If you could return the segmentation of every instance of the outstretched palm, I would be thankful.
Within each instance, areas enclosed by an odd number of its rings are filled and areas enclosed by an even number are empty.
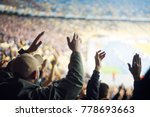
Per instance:
[[[95,60],[95,70],[99,71],[101,67],[101,62],[105,56],[107,54],[105,52],[101,52],[101,51],[100,49],[97,53],[96,51]]]
[[[128,63],[129,70],[133,76],[135,81],[136,81],[140,80],[140,76],[142,64],[141,63],[141,59],[139,55],[140,54],[135,54],[133,58],[132,65],[132,67],[130,63]]]

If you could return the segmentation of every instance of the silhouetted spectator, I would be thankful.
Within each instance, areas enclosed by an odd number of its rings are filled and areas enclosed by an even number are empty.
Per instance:
[[[100,94],[99,90],[100,84],[99,83],[99,79],[100,75],[99,75],[101,67],[101,62],[105,56],[107,54],[105,52],[101,52],[101,51],[100,49],[97,53],[96,51],[95,60],[95,68],[92,75],[90,80],[88,82],[87,86],[86,95],[84,99],[91,100],[95,100],[99,99],[99,92]]]
[[[81,58],[80,53],[80,45],[81,41],[77,34],[74,34],[72,41],[71,41],[69,37],[67,37],[68,45],[72,52],[69,65],[69,70],[67,75],[66,78],[60,80],[60,81],[53,83],[47,87],[43,87],[43,88],[38,85],[34,84],[37,78],[38,80],[39,76],[39,68],[42,64],[32,55],[27,53],[20,55],[12,61],[11,66],[11,70],[14,74],[14,78],[8,80],[0,84],[0,99],[75,99],[81,90],[83,83],[83,67]]]

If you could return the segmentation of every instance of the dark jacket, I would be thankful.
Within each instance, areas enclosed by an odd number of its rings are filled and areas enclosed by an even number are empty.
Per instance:
[[[10,72],[7,67],[5,68],[1,68],[0,71],[0,83],[7,81],[9,79],[15,77],[12,75],[14,74]]]
[[[86,96],[83,98],[86,100],[98,100],[99,94],[99,86],[100,88],[99,78],[100,76],[98,71],[94,70],[90,80],[88,82]]]
[[[135,100],[150,100],[150,69],[149,69],[144,76],[144,78],[138,81],[134,81],[134,87],[132,99]]]
[[[41,87],[38,85],[33,84],[20,78],[15,78],[7,80],[7,81],[0,84],[0,99],[22,99],[26,100],[30,99],[37,100],[49,100],[47,99],[53,100],[57,99],[58,100],[64,100],[62,99],[68,100],[75,99],[76,97],[79,93],[82,87],[83,83],[83,67],[80,55],[81,54],[77,52],[73,52],[71,56],[68,74],[67,73],[66,78],[62,79],[57,83],[56,82],[51,85],[47,87]]]

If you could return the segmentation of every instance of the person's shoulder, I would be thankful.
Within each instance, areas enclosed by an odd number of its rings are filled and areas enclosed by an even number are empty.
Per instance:
[[[0,70],[0,83],[4,82],[15,77],[13,75],[12,73],[7,71],[4,69],[2,70]]]
[[[18,78],[18,83],[23,85],[23,87],[34,87],[35,88],[40,87],[40,86],[32,83],[28,81],[21,78]]]

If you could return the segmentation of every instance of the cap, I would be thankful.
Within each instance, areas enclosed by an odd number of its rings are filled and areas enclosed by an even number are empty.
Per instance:
[[[30,74],[36,70],[38,70],[41,65],[42,59],[43,58],[39,55],[34,56],[30,54],[26,53],[21,55],[20,55],[13,60],[12,61],[11,66],[11,70],[13,73],[17,73],[19,75],[24,78],[26,78],[30,75],[32,75]]]
[[[34,56],[38,61],[41,66],[43,62],[44,61],[41,55],[37,54],[34,55]]]

